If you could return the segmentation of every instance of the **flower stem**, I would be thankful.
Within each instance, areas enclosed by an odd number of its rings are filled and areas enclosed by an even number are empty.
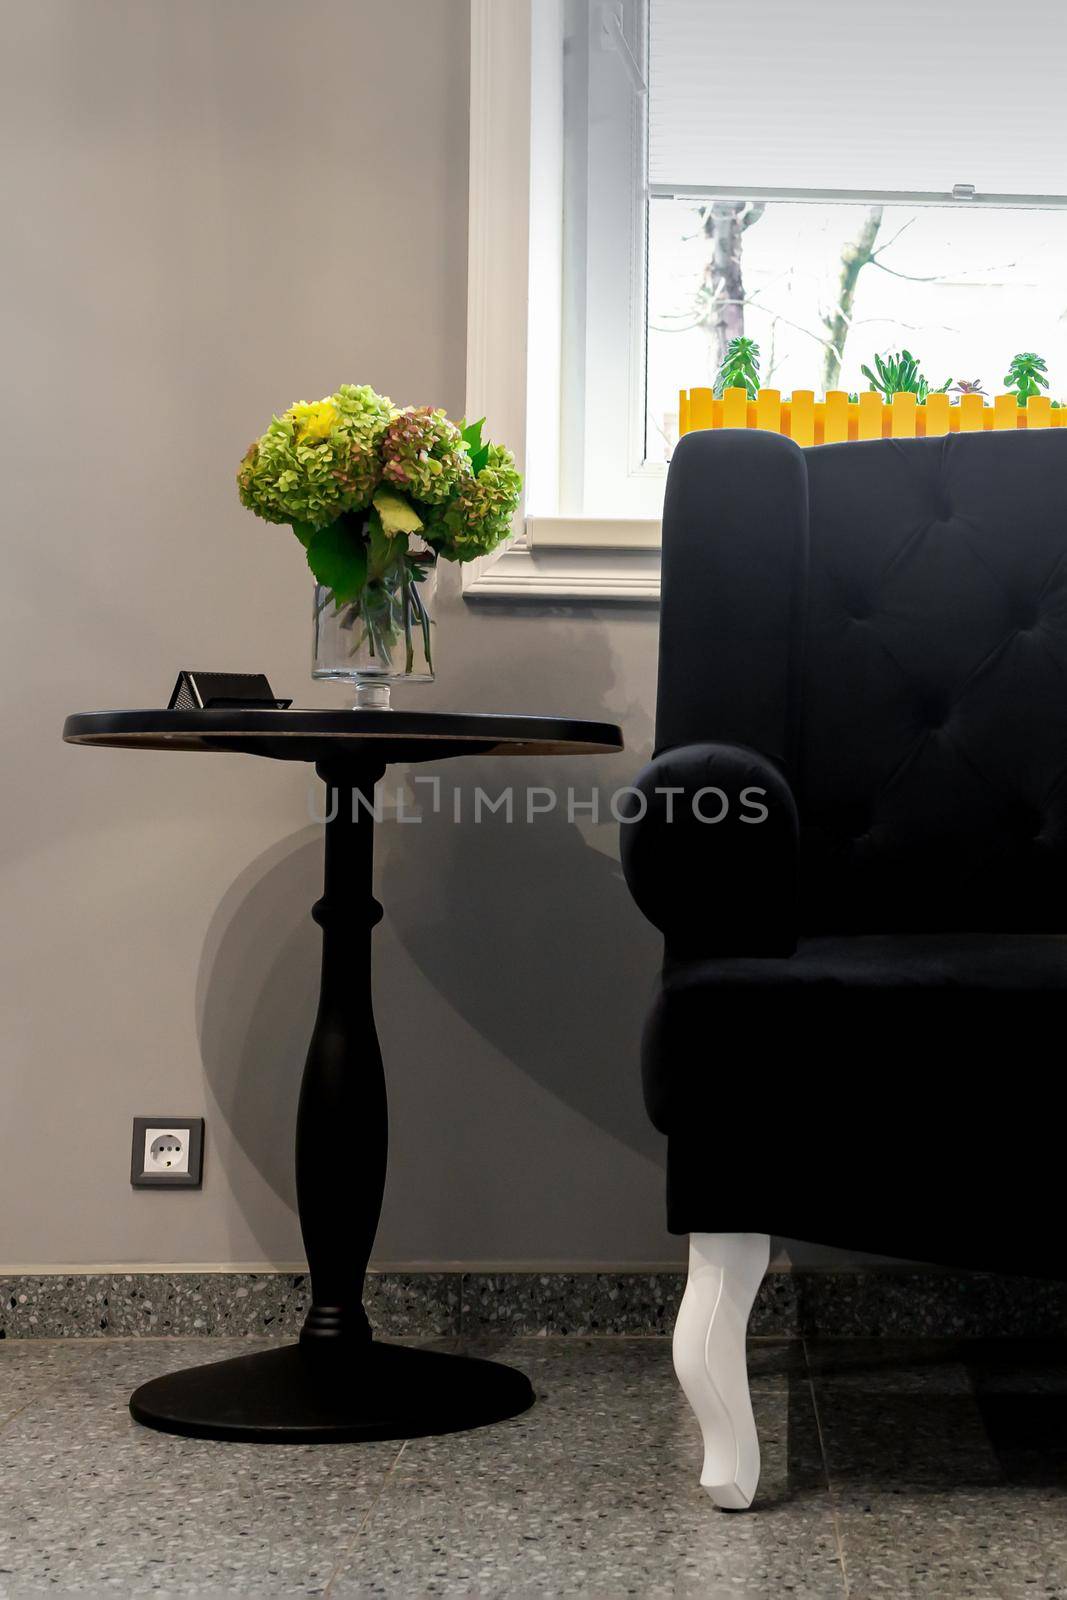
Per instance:
[[[401,599],[405,645],[405,670],[409,675],[413,673],[414,663],[414,648],[411,623],[412,604],[411,599],[411,587],[406,563],[402,567],[401,590]]]

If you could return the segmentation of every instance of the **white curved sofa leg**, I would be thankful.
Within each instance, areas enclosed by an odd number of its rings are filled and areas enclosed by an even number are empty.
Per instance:
[[[701,1483],[721,1509],[746,1510],[754,1498],[760,1474],[760,1454],[749,1389],[745,1340],[750,1312],[770,1259],[770,1236],[759,1234],[691,1234],[688,1279],[673,1336],[673,1360],[679,1381],[701,1427],[705,1451]]]

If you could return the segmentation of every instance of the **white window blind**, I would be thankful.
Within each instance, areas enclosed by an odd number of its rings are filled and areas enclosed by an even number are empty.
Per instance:
[[[1061,194],[1067,191],[1067,123],[1062,108],[1067,69],[1067,4],[1062,0],[808,0],[649,0],[649,179],[680,192],[690,185],[747,190],[813,189],[944,193],[966,183],[982,194]]]

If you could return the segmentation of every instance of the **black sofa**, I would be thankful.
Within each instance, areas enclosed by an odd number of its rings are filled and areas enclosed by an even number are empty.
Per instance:
[[[1067,798],[1067,429],[799,448],[783,437],[751,431],[697,432],[682,439],[670,467],[664,513],[662,604],[655,757],[637,779],[631,819],[621,827],[623,867],[636,903],[665,936],[664,966],[644,1035],[643,1070],[649,1115],[668,1138],[668,1225],[692,1236],[775,1235],[947,1264],[1066,1275],[1057,1202],[1064,1136],[1054,1088],[1060,1021],[1067,1010]]]

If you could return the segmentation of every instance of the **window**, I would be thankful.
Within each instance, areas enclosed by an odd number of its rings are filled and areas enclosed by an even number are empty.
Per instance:
[[[908,0],[881,7],[831,0],[800,8],[788,0],[753,0],[739,8],[696,0],[649,0],[647,375],[647,450],[669,449],[679,389],[712,383],[730,337],[743,332],[760,344],[762,382],[783,390],[865,389],[875,354],[905,347],[916,353],[931,387],[981,384],[989,395],[1002,391],[1009,362],[1019,350],[1040,350],[1067,399],[1067,214],[1060,191],[1067,188],[1067,139],[1056,123],[1056,86],[1067,49],[1067,17],[1051,0],[1021,0],[1009,26],[999,3],[931,5]]]
[[[875,355],[906,347],[917,355],[929,385],[1000,392],[1013,354],[1034,349],[1047,358],[1052,397],[1067,399],[1067,137],[1058,125],[1058,89],[1067,48],[1067,18],[1057,0],[1018,0],[1008,19],[1001,0],[895,0],[891,8],[850,0],[744,0],[474,0],[474,19],[528,30],[529,138],[525,153],[530,325],[525,368],[528,494],[526,530],[514,550],[549,574],[568,555],[577,593],[656,593],[654,558],[666,465],[678,431],[678,390],[712,384],[729,339],[742,331],[760,344],[762,383],[783,390],[866,389]],[[606,571],[576,553],[615,551]]]
[[[1003,391],[1009,362],[1021,350],[1040,351],[1067,399],[1067,210],[843,202],[834,199],[733,201],[696,206],[690,199],[653,197],[649,204],[647,452],[667,454],[677,432],[678,390],[712,383],[731,335],[742,332],[759,342],[761,382],[787,393],[795,389],[860,391],[870,386],[862,367],[872,367],[876,353],[907,348],[916,354],[929,385],[956,394],[977,384],[989,397]],[[713,248],[730,273],[712,266]]]

